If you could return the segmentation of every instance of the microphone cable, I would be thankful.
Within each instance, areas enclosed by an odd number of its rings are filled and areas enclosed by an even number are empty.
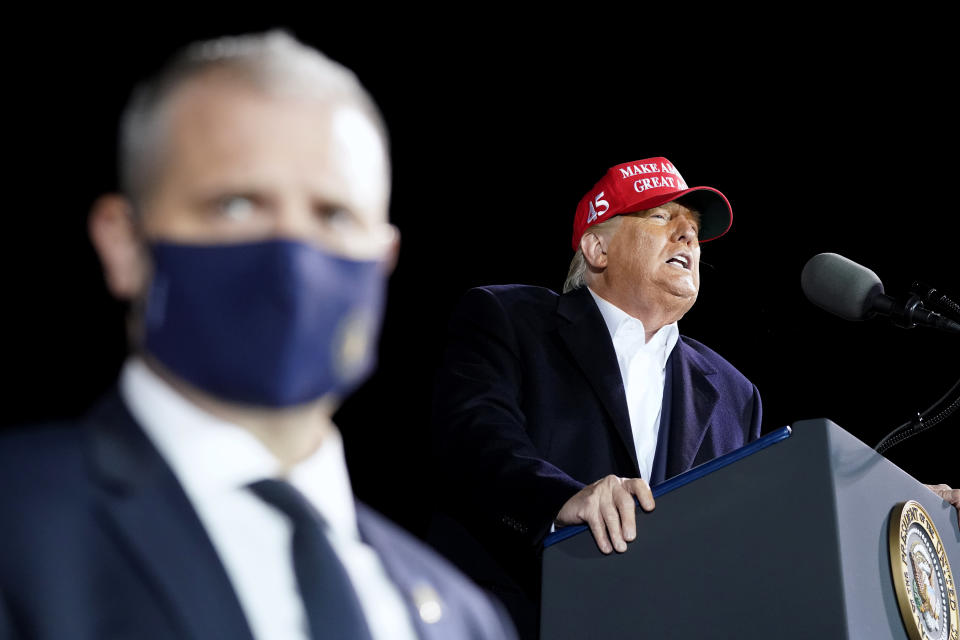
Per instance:
[[[960,378],[948,391],[928,409],[922,413],[917,413],[916,417],[899,426],[882,438],[874,448],[877,452],[881,454],[898,444],[935,426],[945,420],[957,410],[960,406]],[[928,418],[929,414],[936,412],[934,416]],[[951,403],[951,397],[956,394]],[[942,409],[939,408],[946,403]]]

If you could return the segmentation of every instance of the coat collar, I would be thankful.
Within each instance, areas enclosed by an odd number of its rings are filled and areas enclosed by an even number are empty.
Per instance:
[[[635,475],[639,472],[623,384],[611,338],[598,308],[586,288],[583,287],[559,296],[557,314],[566,321],[559,324],[559,334],[583,371],[612,420],[619,438],[633,462]],[[666,478],[671,477],[691,468],[711,422],[719,393],[712,379],[716,371],[712,364],[686,342],[681,335],[668,360],[668,371],[672,371],[671,388],[669,411],[670,422],[667,448]]]
[[[96,407],[87,420],[89,461],[95,479],[101,488],[98,514],[127,551],[156,593],[158,602],[180,626],[184,638],[233,638],[253,640],[247,621],[221,561],[194,510],[172,472],[130,414],[118,393],[114,391]]]
[[[585,286],[559,296],[557,314],[567,321],[559,323],[558,330],[560,336],[587,378],[613,422],[619,440],[625,448],[633,465],[634,478],[639,476],[639,470],[626,401],[624,386],[611,337],[600,312]]]

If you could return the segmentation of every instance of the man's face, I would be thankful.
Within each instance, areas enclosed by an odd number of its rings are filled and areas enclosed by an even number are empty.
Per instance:
[[[269,94],[213,71],[186,82],[168,100],[159,116],[162,139],[152,176],[133,216],[129,202],[121,196],[103,196],[94,206],[90,221],[91,238],[103,262],[108,287],[117,297],[141,301],[146,311],[133,315],[131,338],[164,367],[169,380],[187,381],[217,397],[266,406],[286,406],[322,397],[363,375],[380,317],[383,282],[395,256],[397,232],[387,221],[388,181],[385,147],[375,126],[359,108],[345,99],[324,102],[312,97]],[[160,292],[148,300],[153,265],[147,244],[163,243],[156,252]],[[192,249],[185,245],[249,244],[260,245],[236,251]],[[291,272],[261,268],[264,255],[284,262]],[[229,331],[208,331],[226,313],[233,313]],[[271,240],[292,240],[321,250],[312,251]],[[364,263],[355,265],[328,259],[327,253]],[[246,274],[243,280],[224,280],[237,272]]]
[[[306,242],[350,259],[379,259],[385,257],[394,239],[394,230],[387,222],[388,184],[386,155],[380,136],[368,117],[350,103],[329,104],[305,97],[271,96],[239,83],[213,75],[190,81],[171,97],[165,117],[166,135],[158,165],[158,177],[141,206],[144,232],[148,240],[203,244],[248,242],[271,239],[291,239]]]
[[[655,306],[665,310],[672,310],[682,315],[693,305],[698,294],[700,280],[699,273],[700,246],[697,237],[700,223],[697,214],[677,203],[671,202],[642,213],[621,215],[622,221],[611,238],[607,251],[608,264],[604,275],[607,285],[617,298],[634,306]]]

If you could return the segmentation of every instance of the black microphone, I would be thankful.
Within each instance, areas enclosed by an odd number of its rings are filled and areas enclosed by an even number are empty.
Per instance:
[[[911,328],[918,325],[928,326],[947,331],[960,333],[960,324],[937,313],[925,309],[920,298],[914,295],[904,302],[900,302],[884,293],[883,284],[874,272],[840,255],[832,253],[821,253],[811,258],[804,267],[801,276],[801,286],[807,298],[816,305],[845,319],[858,321],[872,317],[877,314],[889,316],[894,323],[903,328]]]

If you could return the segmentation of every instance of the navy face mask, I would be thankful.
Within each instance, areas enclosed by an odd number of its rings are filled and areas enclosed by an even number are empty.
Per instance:
[[[153,244],[154,274],[145,309],[144,349],[181,379],[221,399],[255,405],[282,407],[308,402],[331,392],[342,396],[360,384],[373,370],[385,296],[385,276],[381,262],[348,260],[303,243],[284,239],[237,245],[194,245],[163,243]]]

